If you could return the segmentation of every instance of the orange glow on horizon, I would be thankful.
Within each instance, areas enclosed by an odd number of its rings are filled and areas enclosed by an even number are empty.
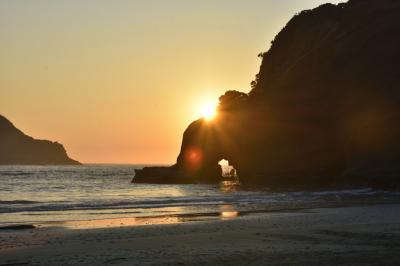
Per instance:
[[[215,126],[226,145],[236,149],[234,141],[214,123],[224,115],[217,110],[218,97],[232,89],[247,92],[251,89],[250,82],[260,69],[260,61],[256,54],[268,51],[270,42],[295,13],[316,7],[326,2],[321,0],[275,1],[224,1],[157,1],[157,5],[152,1],[62,1],[42,0],[41,4],[31,1],[0,1],[0,7],[2,46],[0,54],[0,113],[26,134],[37,139],[45,139],[63,144],[68,154],[72,159],[85,163],[174,164],[181,147],[182,134],[190,123],[202,117],[206,124]],[[345,0],[331,0],[332,4]]]

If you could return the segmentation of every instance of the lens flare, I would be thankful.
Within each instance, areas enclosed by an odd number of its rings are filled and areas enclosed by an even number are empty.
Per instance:
[[[195,171],[201,166],[203,158],[203,153],[201,149],[194,147],[189,147],[185,152],[185,160],[189,169],[190,170]]]

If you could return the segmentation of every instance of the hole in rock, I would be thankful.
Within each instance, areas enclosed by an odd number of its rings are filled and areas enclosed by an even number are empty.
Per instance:
[[[218,162],[218,163],[221,167],[222,171],[222,177],[225,178],[234,179],[238,179],[238,176],[235,168],[231,165],[230,165],[228,160],[223,159]]]

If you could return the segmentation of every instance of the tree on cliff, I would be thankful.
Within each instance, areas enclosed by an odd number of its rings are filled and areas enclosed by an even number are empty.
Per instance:
[[[230,110],[239,109],[244,106],[247,102],[248,98],[248,94],[238,91],[234,90],[230,90],[225,92],[225,94],[219,97],[219,110],[227,111]]]

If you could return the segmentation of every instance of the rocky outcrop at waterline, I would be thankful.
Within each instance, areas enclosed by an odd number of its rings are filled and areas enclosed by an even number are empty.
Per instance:
[[[23,164],[58,165],[71,165],[80,164],[79,162],[69,158],[62,144],[46,140],[38,140],[26,135],[18,129],[7,119],[3,116],[0,115],[0,164],[5,164],[9,165],[16,164]]]
[[[178,174],[191,182],[217,182],[220,177],[216,167],[221,159],[226,159],[235,167],[242,183],[296,187],[352,185],[365,185],[395,187],[399,184],[400,168],[400,128],[398,123],[400,115],[400,77],[399,73],[400,51],[400,2],[395,0],[352,0],[338,5],[326,4],[312,10],[303,11],[292,18],[276,37],[268,51],[260,55],[262,61],[259,73],[251,84],[252,88],[249,93],[229,91],[220,98],[218,117],[212,121],[196,120],[185,131],[179,156],[176,163],[165,176]],[[138,182],[146,182],[146,173],[138,170]]]

